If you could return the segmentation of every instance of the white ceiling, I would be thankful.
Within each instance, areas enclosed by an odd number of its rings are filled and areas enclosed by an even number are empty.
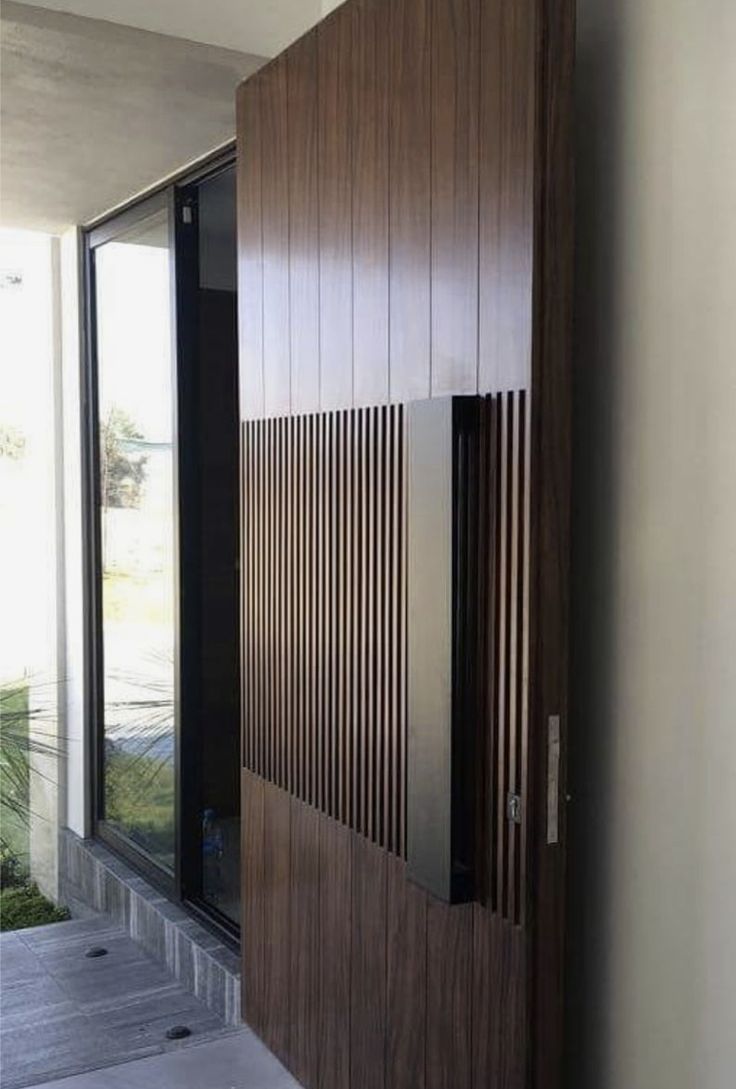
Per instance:
[[[81,15],[204,43],[269,57],[274,56],[319,20],[323,13],[336,5],[339,0],[26,0],[34,6]]]
[[[2,34],[0,40],[0,219],[4,225],[58,233],[70,225],[88,222],[235,136],[234,101],[237,84],[264,63],[262,57],[21,4],[3,2],[0,12]],[[213,0],[202,0],[203,8]]]

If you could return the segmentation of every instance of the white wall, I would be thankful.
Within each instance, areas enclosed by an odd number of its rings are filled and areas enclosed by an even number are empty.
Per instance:
[[[574,524],[572,819],[572,908],[567,1089],[731,1089],[736,1075],[736,4],[729,0],[578,0],[578,232]]]
[[[61,359],[61,397],[57,405],[59,427],[63,437],[63,458],[59,467],[63,497],[63,516],[59,531],[59,547],[62,552],[64,595],[60,610],[62,621],[59,628],[60,662],[59,672],[64,678],[62,711],[67,754],[62,805],[62,822],[81,836],[89,835],[87,805],[89,790],[84,725],[84,651],[82,515],[80,336],[81,291],[79,257],[80,237],[77,229],[73,228],[60,237]]]
[[[55,405],[59,372],[58,297],[55,289],[58,254],[57,242],[48,235],[1,230],[0,239],[0,431],[9,428],[19,445],[15,456],[0,458],[0,680],[14,687],[23,683],[28,689],[28,821],[23,820],[14,834],[11,820],[9,840],[44,892],[55,896],[57,886],[57,835],[59,792],[59,748],[62,743],[59,716],[60,693],[56,636],[58,577],[56,558],[56,529],[58,514]]]

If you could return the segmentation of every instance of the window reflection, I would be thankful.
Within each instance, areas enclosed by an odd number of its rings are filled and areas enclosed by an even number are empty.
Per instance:
[[[99,409],[104,691],[104,819],[168,870],[174,869],[175,830],[174,638],[175,634],[173,380],[170,316],[168,215],[164,210],[130,232],[96,248],[95,261]]]

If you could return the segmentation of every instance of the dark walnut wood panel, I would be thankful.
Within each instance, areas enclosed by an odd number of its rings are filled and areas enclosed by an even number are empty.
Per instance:
[[[268,78],[261,83],[260,107],[261,115],[261,202],[264,408],[266,415],[289,411],[291,402],[289,258],[290,251],[289,222],[287,88],[287,57],[283,55],[271,64]]]
[[[353,195],[352,174],[352,17],[349,8],[341,7],[331,16],[329,28],[321,27],[318,35],[319,151],[318,174],[319,182],[320,358],[320,406],[324,409],[348,407],[353,404],[353,364],[352,199]]]
[[[547,719],[562,716],[564,798],[566,690],[570,285],[570,102],[574,0],[350,0],[238,90],[241,403],[244,420],[296,415],[290,439],[277,421],[257,424],[244,450],[244,502],[243,627],[260,636],[244,640],[243,741],[244,769],[243,898],[244,1011],[248,1020],[308,1087],[414,1089],[451,1083],[481,1089],[560,1089],[565,820],[560,810],[560,843],[549,845],[546,836]],[[479,900],[470,906],[447,908],[407,881],[405,856],[405,729],[394,730],[407,700],[403,616],[387,572],[404,569],[400,489],[387,504],[370,498],[402,456],[380,436],[380,418],[366,413],[351,422],[326,424],[316,413],[451,393],[493,393],[485,440],[489,486],[478,494],[476,518],[489,524],[495,551],[478,556],[478,653],[487,676],[475,793]],[[519,797],[521,824],[508,820],[509,793]],[[298,975],[284,988],[284,966],[298,962]],[[352,443],[356,457],[329,454]],[[371,560],[381,541],[385,563]],[[289,556],[272,543],[289,539]]]
[[[318,254],[319,231],[318,128],[318,65],[317,32],[313,31],[300,40],[289,52],[287,58],[287,107],[289,214],[289,300],[290,370],[291,378],[290,405],[300,412],[317,411],[320,403],[319,267]]]
[[[350,7],[353,20],[352,65],[352,179],[353,343],[353,404],[360,405],[383,403],[389,399],[389,81],[389,5],[382,0],[359,0]]]
[[[238,213],[237,220],[238,247],[239,375],[241,414],[248,418],[261,416],[264,412],[263,369],[263,278],[261,176],[261,85],[259,80],[253,78],[239,87],[237,94],[237,110],[240,129],[248,133],[247,142],[238,147],[237,168]]]
[[[480,0],[451,0],[431,5],[431,294],[431,393],[432,397],[476,391],[478,386],[479,217],[478,213],[479,143]]]
[[[559,8],[573,8],[568,0],[482,0],[480,14],[480,92],[479,203],[479,311],[478,315],[479,383],[483,391],[523,388],[530,383],[533,328],[536,211],[535,188],[541,184],[540,161],[535,134],[535,113],[540,66],[538,50],[543,12],[549,3]]]

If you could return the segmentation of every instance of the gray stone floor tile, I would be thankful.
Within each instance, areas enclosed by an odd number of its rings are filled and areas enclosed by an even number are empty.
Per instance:
[[[101,942],[103,934],[118,935],[122,933],[107,916],[95,916],[90,918],[68,920],[62,924],[56,923],[15,932],[15,936],[32,950],[37,951],[84,943],[97,944]],[[4,943],[5,933],[2,937]],[[63,932],[59,929],[63,926]]]
[[[3,1010],[0,1025],[0,1052],[2,1056],[2,1089],[18,1089],[54,1078],[95,1070],[227,1036],[234,1030],[225,1026],[222,1019],[182,986],[107,917],[88,920],[75,920],[41,928],[0,935],[0,1002]],[[184,1022],[193,1034],[181,1043],[166,1040],[166,1029]],[[86,949],[101,944],[109,951],[105,957],[86,958]]]
[[[95,1072],[42,1084],[38,1089],[299,1089],[299,1085],[251,1032],[244,1028],[217,1040]]]
[[[34,978],[43,977],[44,970],[36,955],[26,944],[19,940],[13,941],[3,940],[2,970],[2,986],[6,987],[18,983],[24,983]],[[12,932],[8,937],[13,937]]]
[[[0,981],[0,1030],[4,1031],[33,1019],[41,1023],[76,1011],[76,1006],[61,987],[46,975],[36,978],[30,978],[28,982],[8,985],[4,972]]]
[[[170,981],[170,976],[151,959],[142,959],[120,963],[106,956],[98,961],[89,961],[81,967],[62,971],[55,969],[53,976],[71,998],[85,1008],[92,1007],[116,992],[120,995],[139,995],[164,986]]]
[[[249,1029],[231,1027],[162,968],[107,917],[95,917],[0,936],[0,1002],[4,1011],[0,1025],[0,1050],[2,1054],[2,1089],[25,1089],[28,1085],[46,1089],[299,1089],[298,1085]],[[179,1043],[166,1040],[166,1029],[183,1022],[193,1034]],[[84,957],[87,947],[104,944],[108,956],[92,959]]]

